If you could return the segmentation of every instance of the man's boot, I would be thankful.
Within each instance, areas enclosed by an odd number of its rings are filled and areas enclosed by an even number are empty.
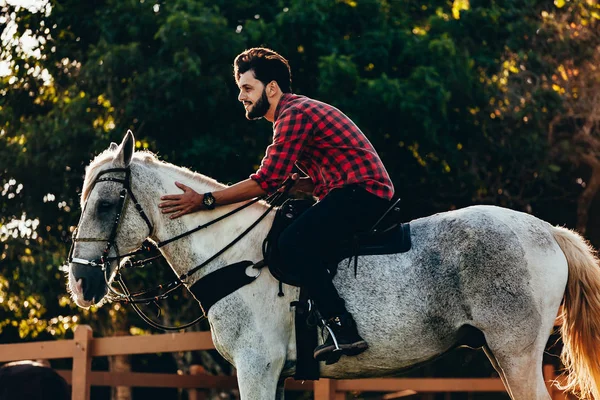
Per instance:
[[[354,356],[364,352],[368,347],[367,343],[358,333],[355,322],[351,314],[347,312],[331,318],[325,322],[325,326],[329,334],[324,344],[317,346],[314,351],[314,358],[319,361],[327,361],[329,365],[337,361],[341,355]]]

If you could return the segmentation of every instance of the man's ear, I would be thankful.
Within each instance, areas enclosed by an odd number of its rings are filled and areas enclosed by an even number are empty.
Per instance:
[[[275,95],[277,92],[279,88],[279,87],[276,81],[272,80],[267,86],[268,94],[271,96]]]

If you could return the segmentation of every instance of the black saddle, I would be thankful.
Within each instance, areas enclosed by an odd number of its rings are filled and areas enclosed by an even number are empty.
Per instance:
[[[342,260],[363,255],[396,254],[409,251],[411,247],[410,223],[402,223],[400,219],[400,199],[390,201],[390,206],[369,231],[357,233],[350,241],[341,242],[339,246],[332,251],[330,259],[325,261],[332,265],[329,269],[333,276],[337,270],[337,266]],[[293,271],[289,271],[281,261],[281,257],[277,245],[278,238],[282,231],[306,210],[314,204],[311,200],[300,199],[288,199],[278,210],[271,229],[263,245],[263,254],[265,261],[274,277],[285,283],[295,286],[300,286],[298,279],[294,276]]]

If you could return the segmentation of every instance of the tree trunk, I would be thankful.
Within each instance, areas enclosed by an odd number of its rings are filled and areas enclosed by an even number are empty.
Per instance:
[[[589,181],[587,182],[585,190],[579,196],[577,208],[577,224],[576,228],[583,236],[586,233],[589,216],[589,210],[593,201],[593,200],[600,189],[600,162],[594,155],[586,155],[582,157],[582,161],[591,168],[591,175]]]
[[[110,372],[131,372],[131,364],[130,355],[118,355],[109,357],[109,368]],[[131,387],[117,386],[119,387],[113,387],[111,393],[111,400],[132,400]],[[118,330],[120,331],[115,332],[114,336],[127,336],[129,332]]]

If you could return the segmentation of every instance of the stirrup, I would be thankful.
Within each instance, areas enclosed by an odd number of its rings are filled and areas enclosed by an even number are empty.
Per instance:
[[[337,363],[340,359],[343,354],[343,352],[339,345],[336,335],[328,324],[324,319],[321,319],[322,324],[327,330],[332,340],[335,347],[327,356],[328,357],[324,360],[326,365],[331,365]]]
[[[323,319],[322,318],[322,322],[325,328],[328,330],[329,334],[333,341],[335,348],[333,351],[334,352],[341,352],[342,349],[340,348],[336,337],[333,331],[326,321]]]

